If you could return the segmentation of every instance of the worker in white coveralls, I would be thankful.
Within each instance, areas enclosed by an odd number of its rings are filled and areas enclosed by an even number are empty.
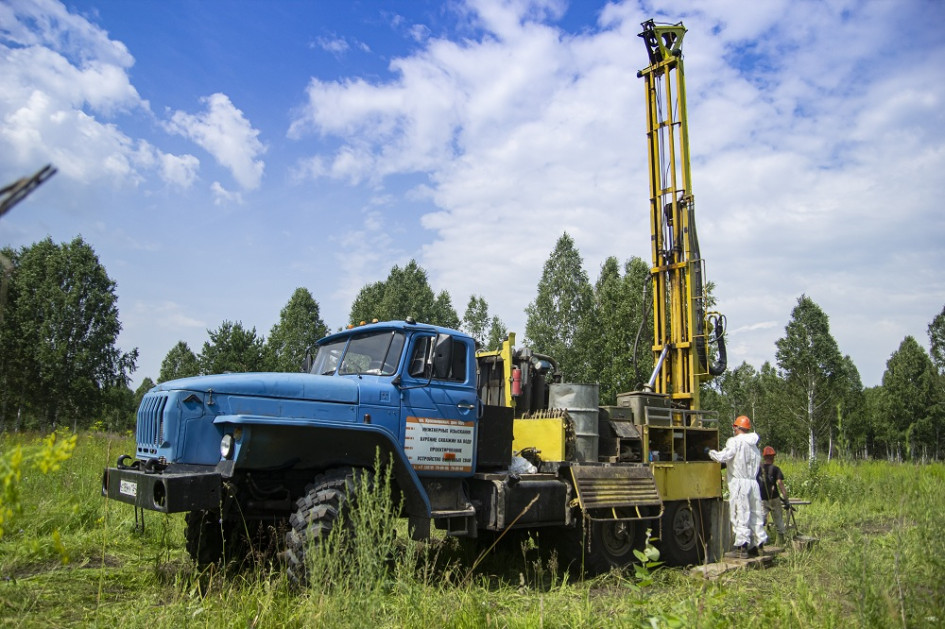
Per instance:
[[[734,436],[728,439],[723,450],[709,450],[709,456],[714,460],[726,464],[727,479],[730,497],[730,515],[734,536],[734,545],[738,557],[758,556],[767,538],[764,523],[763,504],[761,500],[757,477],[761,461],[761,454],[757,446],[760,436],[752,431],[750,419],[746,416],[738,416],[733,423]]]

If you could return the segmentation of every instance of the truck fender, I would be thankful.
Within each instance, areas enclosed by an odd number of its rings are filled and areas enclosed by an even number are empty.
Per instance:
[[[234,456],[235,469],[249,469],[272,465],[273,451],[282,454],[285,464],[301,469],[327,469],[331,467],[350,466],[373,468],[379,450],[381,461],[392,460],[394,481],[404,497],[404,508],[409,516],[429,518],[431,513],[430,501],[414,469],[407,459],[402,447],[385,428],[368,424],[359,424],[315,422],[308,418],[273,417],[249,415],[218,415],[213,424],[222,425],[230,424],[243,429]]]

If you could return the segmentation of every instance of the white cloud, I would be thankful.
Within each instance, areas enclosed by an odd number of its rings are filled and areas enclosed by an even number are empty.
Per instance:
[[[320,37],[315,40],[314,45],[326,51],[336,55],[340,55],[348,51],[350,47],[346,40],[340,37]]]
[[[232,204],[234,203],[239,205],[243,203],[242,193],[226,190],[219,182],[215,181],[211,185],[211,191],[214,196],[214,204],[218,206]]]
[[[60,51],[80,64],[88,62],[99,62],[122,67],[129,67],[135,62],[123,43],[109,39],[107,32],[78,15],[69,12],[62,3],[55,0],[11,0],[8,4],[0,5],[0,32],[5,39],[23,48],[44,48]]]
[[[199,160],[195,157],[191,155],[184,155],[180,156],[168,154],[160,154],[161,170],[163,179],[182,188],[189,188],[195,180],[197,172],[199,168]]]
[[[242,111],[235,107],[225,94],[217,93],[200,100],[207,107],[204,112],[194,115],[179,110],[174,113],[167,125],[169,131],[179,134],[192,140],[211,154],[220,164],[229,169],[239,185],[246,190],[256,190],[260,185],[264,169],[264,162],[257,158],[266,152],[266,147],[258,138],[259,133],[245,117]]]
[[[773,360],[774,348],[799,294],[808,294],[828,312],[842,352],[852,354],[868,385],[877,383],[886,356],[898,346],[902,330],[922,330],[945,298],[945,280],[932,270],[945,266],[945,226],[936,202],[945,190],[945,101],[945,38],[935,29],[923,29],[907,47],[918,52],[907,65],[891,51],[901,49],[916,20],[931,24],[944,10],[928,3],[827,3],[778,1],[746,11],[741,1],[714,4],[684,3],[661,21],[685,20],[689,30],[685,43],[694,185],[702,251],[731,326],[735,363]],[[532,300],[543,263],[563,230],[573,235],[593,279],[606,255],[649,257],[643,87],[635,72],[647,64],[638,24],[647,17],[635,3],[607,4],[600,14],[600,31],[567,35],[551,24],[564,6],[554,2],[482,0],[463,5],[483,32],[459,42],[430,38],[417,53],[391,61],[391,79],[381,82],[355,77],[335,82],[311,79],[305,105],[291,124],[290,136],[303,142],[310,133],[341,140],[338,150],[308,158],[309,175],[382,185],[389,174],[425,173],[429,182],[423,187],[438,209],[422,217],[422,225],[434,233],[420,260],[436,282],[449,287],[457,304],[476,292],[514,329],[524,330],[523,308]],[[881,326],[874,337],[862,328],[863,312],[902,324]]]
[[[150,114],[148,103],[142,99],[130,81],[128,73],[135,61],[123,43],[110,39],[105,31],[80,16],[69,13],[61,3],[51,0],[20,0],[0,7],[0,123],[0,166],[19,172],[45,162],[53,162],[64,176],[88,184],[100,181],[136,184],[141,182],[148,170],[163,164],[156,174],[179,185],[188,185],[194,176],[185,177],[180,168],[168,169],[167,164],[175,161],[189,164],[192,171],[196,166],[187,157],[165,154],[145,141],[130,137],[108,119],[119,113]]]
[[[174,301],[163,301],[153,304],[135,303],[135,309],[140,313],[148,312],[153,322],[160,327],[175,329],[188,328],[207,329],[207,323],[185,313],[185,306]]]
[[[420,24],[414,24],[409,30],[410,37],[416,42],[422,42],[429,38],[431,34],[430,29],[426,25]]]

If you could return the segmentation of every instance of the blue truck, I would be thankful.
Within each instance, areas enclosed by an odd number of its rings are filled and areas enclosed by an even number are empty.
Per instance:
[[[495,350],[477,352],[475,341],[463,332],[406,320],[363,325],[324,337],[301,373],[244,373],[201,376],[160,383],[146,394],[137,413],[136,453],[123,455],[103,473],[102,495],[146,510],[186,514],[186,546],[193,559],[202,565],[242,554],[254,531],[279,531],[275,544],[291,578],[304,581],[306,548],[353,508],[360,474],[376,475],[376,461],[391,462],[394,493],[414,539],[429,538],[432,525],[449,535],[472,538],[500,534],[507,529],[539,530],[559,548],[561,556],[591,574],[632,563],[649,527],[671,563],[695,563],[704,557],[719,496],[713,488],[672,496],[687,479],[720,471],[702,452],[718,445],[718,429],[697,424],[673,427],[665,398],[644,393],[623,399],[617,407],[596,407],[596,401],[559,405],[575,388],[561,382],[554,360],[514,346],[513,333]],[[650,450],[672,451],[679,444],[674,462],[653,462]],[[702,471],[667,477],[666,469],[683,471],[688,464]]]

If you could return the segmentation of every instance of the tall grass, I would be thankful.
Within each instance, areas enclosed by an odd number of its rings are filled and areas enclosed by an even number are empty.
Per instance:
[[[382,475],[371,488],[360,488],[351,552],[335,552],[329,543],[313,555],[310,583],[303,590],[290,585],[277,562],[237,572],[195,568],[184,551],[183,516],[145,513],[143,531],[131,507],[100,497],[101,470],[134,447],[131,439],[81,434],[74,455],[55,472],[23,475],[19,489],[24,511],[14,516],[0,541],[0,626],[25,627],[435,627],[761,627],[932,627],[945,625],[945,537],[938,526],[945,515],[944,466],[835,461],[808,469],[806,461],[779,460],[793,496],[812,500],[796,513],[800,532],[820,539],[811,549],[780,554],[769,569],[728,572],[716,581],[704,581],[677,569],[659,568],[643,581],[631,570],[582,581],[558,574],[532,542],[492,552],[472,570],[478,551],[466,552],[456,540],[410,541],[402,523],[392,521]],[[0,435],[0,456],[16,443],[34,443],[35,437]]]

